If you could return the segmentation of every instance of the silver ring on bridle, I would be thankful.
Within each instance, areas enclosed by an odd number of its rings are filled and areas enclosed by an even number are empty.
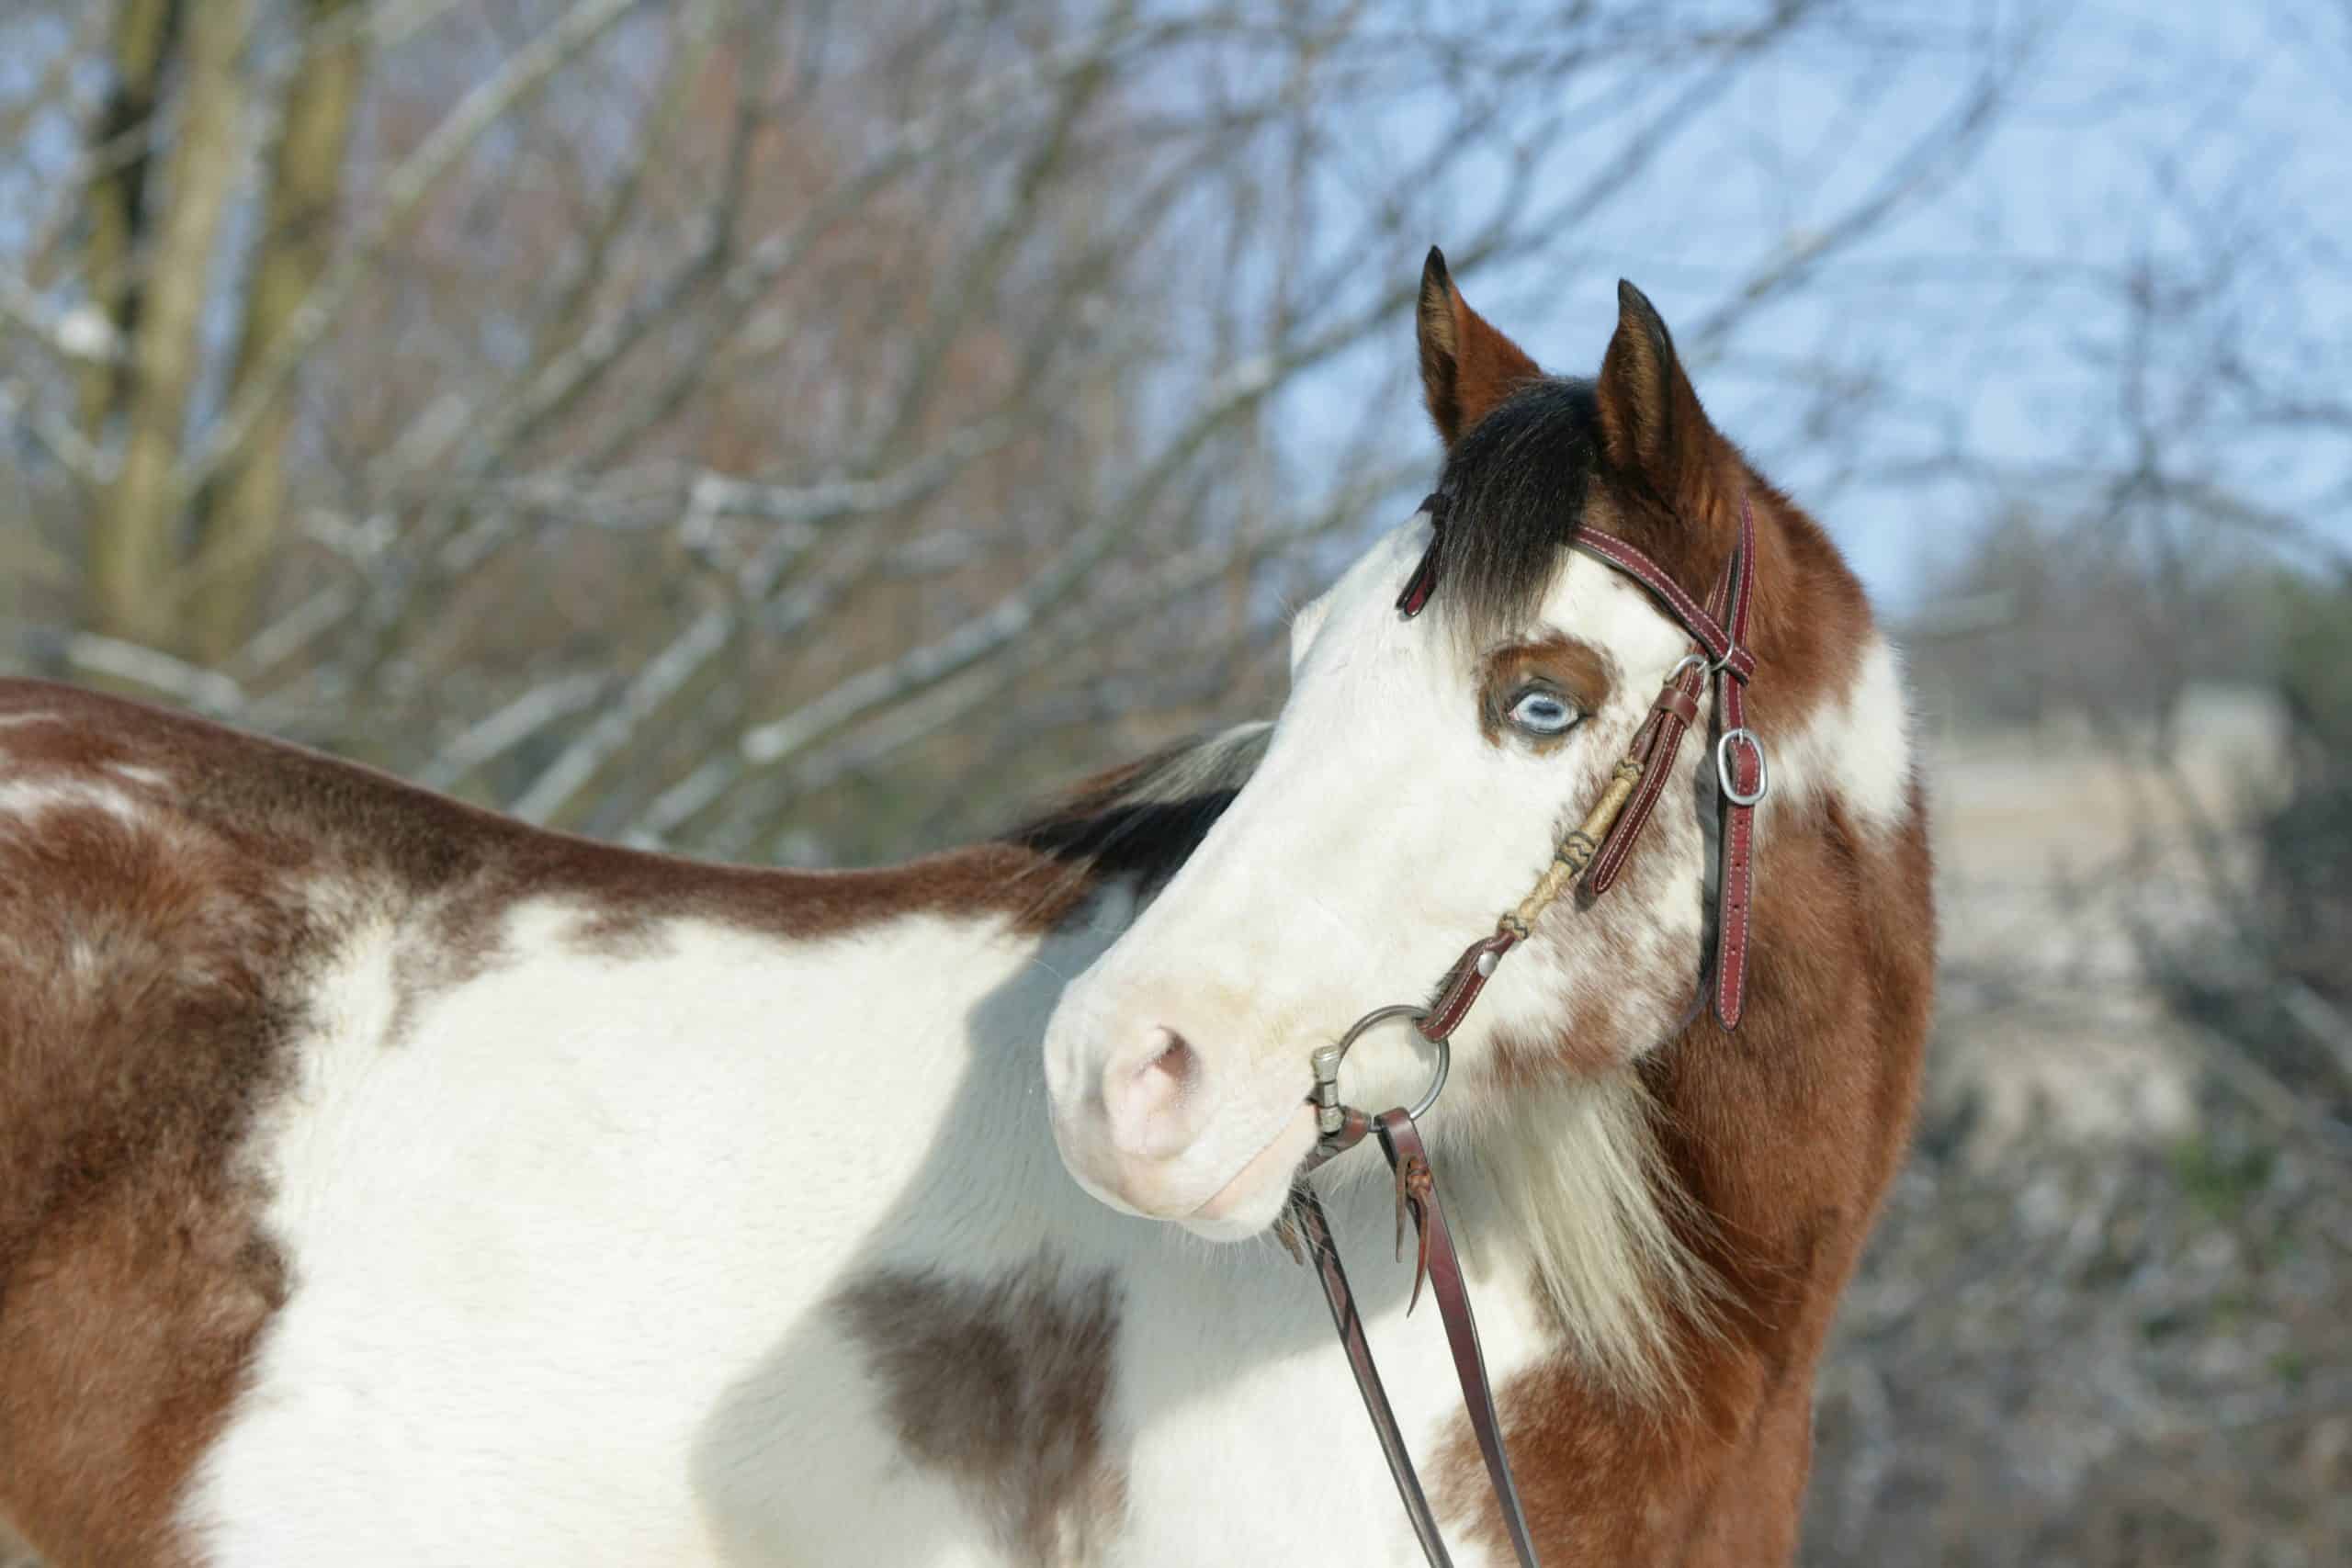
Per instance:
[[[1338,1071],[1347,1053],[1358,1038],[1376,1025],[1398,1018],[1411,1018],[1417,1024],[1430,1017],[1428,1008],[1400,1003],[1374,1010],[1357,1020],[1335,1043],[1316,1049],[1311,1055],[1316,1083],[1314,1100],[1317,1107],[1318,1135],[1327,1139],[1339,1134],[1345,1114],[1338,1097]],[[1408,1114],[1418,1121],[1434,1106],[1446,1083],[1450,1070],[1451,1047],[1449,1039],[1431,1041],[1416,1027],[1414,1033],[1423,1043],[1435,1046],[1437,1056],[1434,1073],[1427,1089]]]

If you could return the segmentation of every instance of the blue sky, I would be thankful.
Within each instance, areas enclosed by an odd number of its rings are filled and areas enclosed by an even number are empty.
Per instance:
[[[1910,38],[1939,28],[1949,41],[1895,51],[1838,22],[1745,70],[1632,194],[1536,260],[1462,273],[1471,299],[1555,370],[1591,373],[1614,318],[1613,280],[1622,274],[1640,284],[1676,327],[1717,422],[1832,528],[1878,596],[1899,605],[1916,599],[1925,572],[2001,505],[2006,490],[1918,470],[1953,454],[2002,471],[2080,469],[2123,457],[2116,365],[2129,337],[2115,283],[2139,260],[2178,277],[2225,237],[2249,247],[2227,286],[2227,315],[2150,344],[2149,397],[2191,434],[2166,462],[2217,479],[2342,542],[2352,541],[2352,452],[2324,435],[2243,439],[2197,376],[2219,339],[2254,364],[2340,389],[2352,355],[2352,7],[2293,0],[2245,5],[2105,3],[1888,7]],[[2012,96],[1969,163],[1786,298],[1769,302],[1716,343],[1696,333],[1745,280],[1777,254],[1810,243],[1967,98],[1987,48],[2016,55]],[[1856,386],[1854,403],[1829,430],[1808,428],[1789,386],[1795,365],[1832,367]],[[1351,362],[1317,379],[1306,400],[1342,396],[1364,369]],[[1566,160],[1530,194],[1539,206],[1580,171]],[[1468,216],[1482,193],[1468,188],[1457,201]],[[1418,252],[1383,264],[1418,267]],[[1410,143],[1410,118],[1389,132]],[[1393,361],[1401,341],[1372,351]]]

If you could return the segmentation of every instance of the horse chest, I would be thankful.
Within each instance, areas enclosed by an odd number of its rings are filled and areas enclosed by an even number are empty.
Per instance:
[[[1118,1562],[1170,1565],[1213,1562],[1416,1564],[1422,1561],[1311,1275],[1272,1252],[1257,1258],[1245,1305],[1218,1289],[1207,1303],[1182,1290],[1139,1317],[1122,1394],[1122,1413],[1134,1423],[1129,1452],[1131,1508]],[[1364,1203],[1338,1224],[1353,1258],[1367,1325],[1394,1408],[1440,1511],[1459,1527],[1483,1497],[1484,1481],[1464,1441],[1459,1392],[1442,1332],[1426,1301],[1408,1318],[1403,1287],[1411,1267],[1389,1264],[1379,1203]],[[1523,1292],[1495,1278],[1481,1280],[1480,1324],[1486,1356],[1499,1381],[1530,1365],[1544,1349]],[[1454,1542],[1454,1562],[1465,1565],[1492,1562],[1484,1544],[1464,1537]]]

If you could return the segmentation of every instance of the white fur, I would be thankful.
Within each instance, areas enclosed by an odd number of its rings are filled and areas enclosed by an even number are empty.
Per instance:
[[[1430,540],[1421,516],[1389,536],[1293,624],[1293,689],[1254,780],[1163,895],[1068,995],[1046,1042],[1058,1143],[1081,1182],[1113,1203],[1178,1220],[1208,1236],[1244,1233],[1270,1218],[1313,1132],[1295,1110],[1309,1080],[1307,1052],[1374,1006],[1423,1000],[1458,953],[1527,893],[1560,836],[1599,795],[1689,638],[1633,582],[1598,560],[1568,554],[1520,638],[1570,634],[1607,652],[1616,670],[1611,696],[1562,746],[1547,750],[1482,735],[1475,673],[1442,625],[1445,597],[1411,623],[1393,613],[1394,595]],[[1668,1348],[1668,1303],[1703,1311],[1712,1283],[1678,1245],[1664,1209],[1678,1200],[1659,1167],[1633,1062],[1688,1022],[1702,975],[1715,874],[1715,768],[1704,716],[1635,852],[1645,892],[1615,891],[1583,911],[1564,899],[1504,964],[1454,1042],[1455,1080],[1426,1124],[1451,1163],[1484,1160],[1500,1200],[1505,1231],[1531,1259],[1575,1349],[1599,1376],[1638,1396],[1663,1396],[1676,1381]],[[1860,831],[1891,832],[1908,810],[1909,723],[1894,649],[1873,634],[1847,689],[1804,711],[1755,705],[1773,782],[1757,829],[1762,862],[1776,825],[1838,800]],[[1195,1052],[1200,1132],[1177,1151],[1120,1145],[1096,1085],[1159,1029],[1182,1037]],[[1371,1109],[1410,1100],[1425,1078],[1396,1030],[1358,1045],[1342,1085],[1346,1099]],[[1530,1089],[1526,1054],[1555,1040],[1566,1046],[1559,1070]],[[1516,1077],[1492,1072],[1504,1042],[1515,1049]]]
[[[168,786],[171,781],[168,775],[160,770],[132,763],[116,761],[104,764],[107,772],[127,782],[151,788],[160,789]]]
[[[261,1346],[252,1388],[204,1465],[183,1516],[223,1564],[1007,1563],[954,1486],[900,1453],[861,1354],[824,1303],[839,1286],[876,1267],[925,1267],[983,1280],[1049,1247],[1067,1271],[1114,1270],[1122,1301],[1110,1440],[1128,1476],[1128,1510],[1112,1560],[1129,1568],[1209,1562],[1408,1563],[1417,1561],[1311,1278],[1268,1243],[1213,1249],[1174,1229],[1113,1214],[1074,1187],[1048,1144],[1037,1041],[1061,987],[1114,932],[1084,928],[1040,943],[987,922],[912,916],[829,941],[792,945],[689,921],[668,928],[654,957],[599,959],[565,945],[584,910],[541,903],[514,912],[502,965],[424,1006],[395,1039],[398,921],[364,922],[319,984],[296,1089],[268,1113],[247,1154],[274,1185],[267,1223],[288,1255],[295,1290]],[[1334,1199],[1392,1392],[1426,1464],[1453,1410],[1451,1368],[1434,1319],[1401,1322],[1403,1278],[1380,1267],[1389,1199],[1376,1185]],[[1524,1363],[1539,1340],[1507,1250],[1480,1258],[1479,1320],[1498,1373]],[[1466,1168],[1454,1201],[1475,1214],[1487,1200]]]
[[[0,780],[0,825],[14,818],[20,829],[37,829],[40,818],[53,810],[101,810],[127,824],[138,823],[143,814],[137,803],[119,789],[81,780],[32,777]]]
[[[1768,819],[1784,812],[1817,809],[1834,794],[1862,830],[1886,832],[1898,826],[1907,812],[1911,767],[1911,727],[1899,655],[1893,644],[1875,633],[1866,645],[1848,690],[1821,705],[1790,731],[1776,731],[1769,737],[1771,791],[1760,810]]]
[[[1649,1100],[1630,1066],[1502,1101],[1502,1111],[1478,1144],[1501,1201],[1501,1223],[1528,1249],[1573,1353],[1607,1382],[1647,1400],[1680,1393],[1681,1371],[1672,1358],[1662,1302],[1690,1309],[1690,1321],[1707,1321],[1714,1282],[1689,1256],[1671,1229],[1658,1195],[1676,1191],[1651,1134]]]
[[[1423,1000],[1457,954],[1532,887],[1558,838],[1595,799],[1688,639],[1618,572],[1581,555],[1567,558],[1526,636],[1570,633],[1606,651],[1618,668],[1612,694],[1563,747],[1548,751],[1482,736],[1476,678],[1436,612],[1408,623],[1393,613],[1396,592],[1427,545],[1428,523],[1419,517],[1381,542],[1316,606],[1307,640],[1294,643],[1295,683],[1257,774],[1202,847],[1122,941],[1069,991],[1046,1043],[1064,1155],[1092,1191],[1218,1236],[1250,1231],[1272,1218],[1313,1134],[1295,1112],[1310,1080],[1307,1052],[1374,1006]],[[1704,875],[1698,773],[1661,803],[1639,852],[1667,862],[1668,902],[1646,909],[1621,893],[1585,915],[1561,905],[1498,973],[1454,1044],[1456,1081],[1427,1122],[1443,1167],[1512,1141],[1489,1136],[1531,1103],[1488,1074],[1493,1041],[1550,1042],[1579,1005],[1611,1006],[1622,1038],[1600,1043],[1600,1055],[1625,1064],[1674,1032],[1700,976]],[[1634,1389],[1657,1389],[1667,1379],[1661,1294],[1689,1294],[1694,1276],[1672,1247],[1629,1074],[1537,1097],[1560,1122],[1510,1129],[1527,1146],[1497,1156],[1524,1246],[1597,1370]],[[1091,1085],[1123,1042],[1158,1025],[1176,1032],[1198,1052],[1214,1113],[1139,1201],[1130,1168],[1111,1156]],[[1350,1057],[1342,1089],[1353,1103],[1374,1109],[1411,1100],[1427,1078],[1401,1028],[1368,1037]]]

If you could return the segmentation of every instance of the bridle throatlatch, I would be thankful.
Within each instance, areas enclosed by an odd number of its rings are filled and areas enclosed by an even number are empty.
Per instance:
[[[1525,897],[1461,954],[1427,1006],[1396,1005],[1367,1012],[1335,1043],[1312,1053],[1318,1142],[1304,1165],[1277,1234],[1301,1260],[1311,1259],[1408,1518],[1432,1568],[1452,1565],[1381,1381],[1324,1212],[1305,1174],[1374,1135],[1396,1175],[1397,1253],[1409,1217],[1418,1239],[1410,1314],[1426,1280],[1439,1306],[1470,1423],[1521,1568],[1538,1563],[1505,1448],[1461,1268],[1417,1122],[1437,1101],[1450,1068],[1450,1041],[1505,955],[1530,937],[1540,917],[1580,881],[1594,898],[1614,886],[1667,785],[1709,679],[1714,679],[1714,754],[1721,832],[1715,946],[1704,985],[1720,1027],[1736,1030],[1742,1013],[1748,952],[1755,807],[1770,785],[1760,740],[1745,724],[1745,690],[1758,665],[1747,645],[1755,552],[1752,512],[1743,496],[1737,542],[1703,607],[1642,551],[1612,536],[1581,528],[1569,544],[1636,581],[1698,645],[1675,665],[1630,748],[1582,822],[1559,840],[1547,865]],[[1339,1096],[1339,1069],[1351,1044],[1372,1027],[1406,1018],[1437,1055],[1432,1082],[1416,1105],[1371,1117]],[[1438,539],[1446,523],[1449,498],[1436,493],[1422,503],[1432,519],[1432,541],[1396,603],[1404,619],[1419,615],[1437,585]]]

